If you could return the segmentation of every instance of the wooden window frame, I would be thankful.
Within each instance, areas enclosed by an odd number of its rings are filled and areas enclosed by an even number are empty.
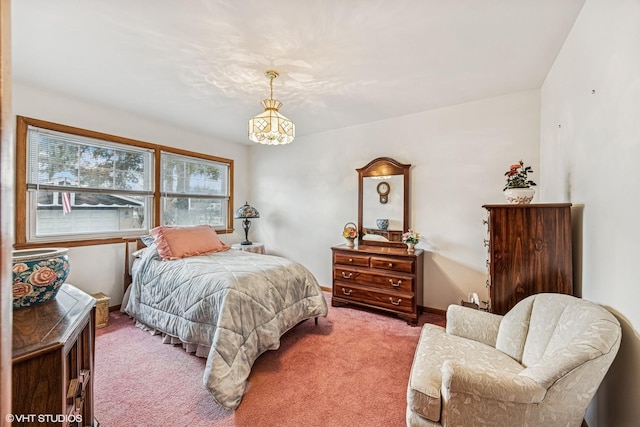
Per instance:
[[[123,236],[101,238],[79,239],[64,239],[42,242],[27,242],[27,131],[30,126],[127,145],[153,150],[154,164],[153,175],[154,179],[153,190],[153,212],[152,227],[160,225],[161,206],[160,177],[160,160],[161,152],[173,153],[190,157],[228,164],[228,171],[229,201],[227,205],[227,224],[225,229],[216,229],[217,233],[222,234],[233,233],[233,227],[234,160],[152,143],[117,136],[22,116],[17,116],[16,137],[15,200],[15,238],[14,249],[21,249],[39,247],[55,247],[60,246],[71,247],[123,243]]]

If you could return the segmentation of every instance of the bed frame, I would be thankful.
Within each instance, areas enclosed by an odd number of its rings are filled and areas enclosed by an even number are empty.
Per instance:
[[[127,237],[123,239],[125,243],[125,256],[124,269],[123,288],[123,292],[126,292],[127,289],[132,282],[132,278],[130,270],[130,247],[131,243],[136,243],[136,250],[146,247],[142,241],[140,237],[136,237],[132,238]]]

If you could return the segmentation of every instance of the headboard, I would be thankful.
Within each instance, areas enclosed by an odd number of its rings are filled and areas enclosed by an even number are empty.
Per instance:
[[[128,287],[132,282],[132,278],[130,270],[130,244],[134,242],[136,243],[136,250],[146,247],[139,236],[138,238],[123,238],[125,245],[125,254],[124,273],[123,290],[125,293]]]

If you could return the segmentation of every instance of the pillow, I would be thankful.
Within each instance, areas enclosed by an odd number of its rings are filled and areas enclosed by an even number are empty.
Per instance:
[[[207,225],[201,225],[190,227],[179,227],[161,226],[151,229],[150,233],[154,238],[157,248],[157,252],[163,260],[173,260],[193,256],[200,255],[227,250],[230,247],[221,241],[212,227]]]
[[[144,235],[140,237],[141,240],[147,247],[154,243],[154,237],[150,235]]]
[[[142,258],[142,257],[144,253],[148,248],[143,248],[138,250],[137,250],[131,253],[131,256],[135,258]]]

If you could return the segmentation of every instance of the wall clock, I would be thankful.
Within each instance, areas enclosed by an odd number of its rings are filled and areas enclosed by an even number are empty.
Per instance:
[[[386,204],[388,201],[388,195],[390,191],[390,185],[388,182],[384,181],[380,182],[377,186],[377,191],[379,195],[381,204]]]

